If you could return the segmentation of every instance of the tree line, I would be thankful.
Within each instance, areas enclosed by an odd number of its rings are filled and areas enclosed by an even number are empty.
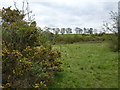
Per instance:
[[[75,34],[93,34],[97,33],[97,29],[89,28],[85,28],[85,27],[82,29],[78,27],[77,27],[73,30],[74,29],[67,27],[69,28],[56,28],[44,27],[43,30],[47,32],[53,32],[55,34],[72,34],[74,30],[75,32]]]

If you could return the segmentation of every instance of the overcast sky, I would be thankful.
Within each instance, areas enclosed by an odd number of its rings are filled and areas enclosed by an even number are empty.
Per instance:
[[[35,14],[35,21],[37,21],[37,26],[44,27],[44,26],[53,27],[69,27],[73,28],[77,27],[84,28],[84,27],[88,28],[92,27],[93,28],[100,29],[102,27],[103,23],[103,21],[108,21],[110,17],[109,12],[112,11],[116,11],[117,13],[118,7],[118,1],[120,0],[28,0],[29,4],[30,10],[32,10],[33,14]],[[14,5],[13,0],[2,0],[0,2],[0,8],[3,7],[13,6],[11,7],[14,8]],[[24,0],[14,0],[17,4],[17,6],[20,10],[22,7],[22,1]]]

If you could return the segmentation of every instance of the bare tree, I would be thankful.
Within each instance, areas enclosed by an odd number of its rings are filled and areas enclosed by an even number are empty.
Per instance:
[[[80,28],[77,27],[75,28],[76,34],[82,34],[83,30]]]
[[[65,28],[61,28],[61,32],[60,30],[61,34],[63,34],[65,33]]]
[[[79,33],[78,31],[81,29],[77,27],[75,28],[76,34],[80,34]]]
[[[60,29],[58,28],[52,28],[52,31],[55,32],[53,33],[57,35],[60,31]]]
[[[84,30],[83,28],[84,31],[84,35],[87,31],[87,30],[84,26]]]
[[[32,11],[30,11],[29,4],[27,0],[24,0],[22,3],[22,9],[20,10],[22,14],[25,14],[23,15],[27,16],[27,21],[25,18],[26,21],[30,23],[34,21],[36,19],[34,18],[35,14],[32,14]],[[17,7],[17,5],[15,1],[14,2],[15,9],[19,10]],[[26,3],[26,8],[25,6]]]
[[[107,32],[109,32],[109,31],[114,33],[117,34],[118,32],[118,23],[119,19],[118,21],[119,17],[118,19],[118,13],[116,12],[111,11],[110,13],[111,17],[111,19],[113,22],[112,23],[104,22],[103,26],[103,30]]]
[[[88,32],[91,34],[93,34],[93,28],[90,28]]]
[[[72,29],[70,28],[66,28],[66,33],[68,34],[72,33]]]

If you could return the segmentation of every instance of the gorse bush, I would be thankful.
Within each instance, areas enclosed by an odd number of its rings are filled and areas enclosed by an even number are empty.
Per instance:
[[[22,13],[18,10],[11,10],[11,8],[9,7],[7,8],[3,8],[2,11],[2,22],[3,20],[2,27],[2,39],[3,37],[2,44],[2,70],[2,86],[6,88],[47,88],[47,86],[46,86],[52,78],[54,78],[55,73],[63,71],[64,70],[60,67],[63,62],[59,60],[59,56],[60,58],[61,56],[60,52],[53,50],[50,44],[47,43],[44,39],[42,43],[42,38],[40,38],[40,32],[36,27],[36,23],[35,21],[31,22],[30,23],[23,20],[25,16],[24,14],[20,14]]]

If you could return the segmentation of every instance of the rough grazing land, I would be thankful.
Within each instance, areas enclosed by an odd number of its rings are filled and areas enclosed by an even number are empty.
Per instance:
[[[108,48],[106,43],[80,43],[76,44],[70,44],[58,45],[54,45],[54,48],[52,49],[57,49],[61,51],[62,53],[62,58],[61,58],[64,62],[63,68],[64,66],[64,72],[58,73],[56,75],[55,81],[54,79],[49,86],[51,88],[117,88],[118,86],[118,56],[116,52],[113,52]]]

